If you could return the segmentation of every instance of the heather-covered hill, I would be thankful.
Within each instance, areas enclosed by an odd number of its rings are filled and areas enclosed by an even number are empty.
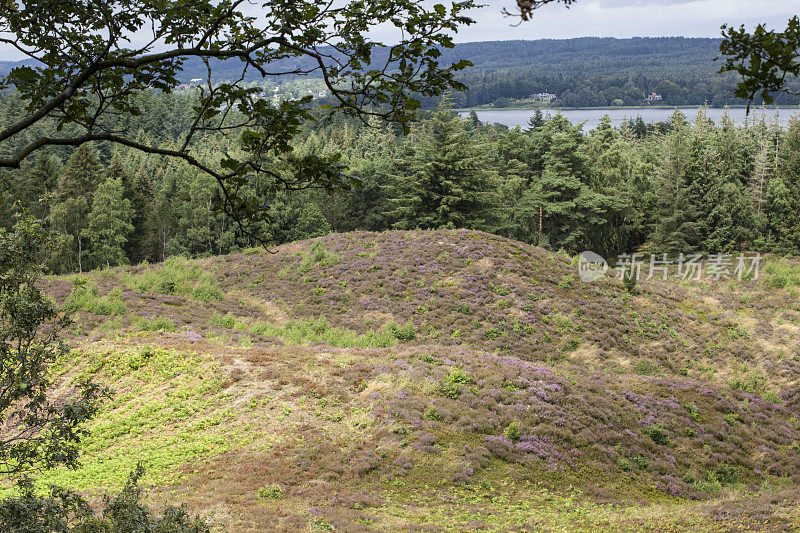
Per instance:
[[[91,373],[117,391],[93,425],[81,470],[51,473],[50,478],[91,492],[122,481],[136,460],[144,460],[155,494],[177,495],[226,531],[310,527],[365,530],[437,528],[510,530],[514,528],[711,530],[796,527],[800,462],[798,265],[773,259],[758,280],[721,282],[647,281],[633,297],[610,277],[591,284],[581,283],[571,258],[484,233],[464,231],[337,234],[264,252],[107,270],[80,277],[49,279],[49,290],[77,319],[71,355],[58,367],[63,382]]]

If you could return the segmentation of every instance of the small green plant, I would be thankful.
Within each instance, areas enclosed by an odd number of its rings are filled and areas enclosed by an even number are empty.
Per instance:
[[[335,265],[339,260],[337,255],[327,251],[321,241],[316,241],[311,244],[309,253],[303,256],[303,258],[297,268],[298,274],[303,274],[317,267],[325,267]]]
[[[458,312],[462,313],[463,314],[470,315],[474,313],[472,309],[469,305],[465,303],[461,303],[457,308]]]
[[[684,402],[683,406],[689,413],[691,420],[696,423],[700,423],[700,418],[699,411],[697,407],[694,403],[688,402]]]
[[[462,386],[471,382],[471,376],[462,369],[460,368],[456,368],[443,380],[440,383],[437,388],[438,393],[441,395],[451,399],[456,399],[460,396]]]
[[[211,317],[210,322],[211,324],[228,329],[234,329],[236,322],[236,316],[229,312],[225,315],[216,314]]]
[[[498,328],[490,327],[491,328],[487,328],[484,334],[485,338],[489,340],[493,340],[496,339],[502,335],[502,333]]]
[[[730,426],[734,426],[738,420],[740,415],[732,413],[729,413],[723,417],[725,422]]]
[[[632,270],[624,272],[622,279],[623,287],[627,293],[631,295],[636,295],[640,293],[637,287],[638,282],[638,278]]]
[[[627,472],[631,471],[632,467],[631,463],[627,460],[623,458],[619,458],[621,459],[618,459],[618,466],[622,471]]]
[[[200,263],[178,256],[168,258],[160,265],[149,268],[136,275],[124,274],[120,275],[120,279],[131,289],[143,293],[151,294],[156,293],[183,295],[198,301],[208,302],[219,301],[223,299],[223,294],[217,282],[212,275],[204,271]]]
[[[407,342],[413,340],[416,336],[416,331],[413,322],[410,320],[402,325],[399,325],[395,323],[391,323],[387,325],[389,330],[396,339],[402,342]]]
[[[648,468],[648,464],[645,458],[641,456],[637,456],[632,459],[633,461],[637,466],[640,470],[647,470]]]
[[[435,408],[431,407],[425,412],[424,416],[427,420],[438,421],[444,420],[443,419],[443,417]]]
[[[650,361],[643,360],[636,363],[634,370],[635,373],[641,375],[655,375],[659,373],[660,368],[658,364]]]
[[[506,429],[504,433],[506,437],[512,441],[518,441],[521,437],[521,430],[519,422],[517,420],[513,420]]]
[[[74,288],[68,297],[65,304],[65,309],[70,312],[80,311],[84,311],[98,315],[109,316],[111,315],[116,316],[124,315],[127,311],[127,307],[123,300],[122,291],[119,287],[114,288],[106,295],[101,297],[97,286],[95,283],[82,280],[75,282]]]
[[[579,348],[580,344],[580,339],[572,338],[565,343],[562,347],[563,353],[569,353],[573,352]]]
[[[285,494],[285,489],[277,484],[271,484],[258,489],[258,494],[259,498],[264,499],[279,499],[284,498]]]
[[[568,290],[572,288],[575,278],[572,274],[567,275],[563,275],[558,283],[558,287],[564,290]]]
[[[175,330],[174,322],[171,318],[160,316],[149,319],[141,319],[137,320],[137,326],[140,331],[152,331],[171,332]]]
[[[650,437],[653,442],[659,445],[668,445],[670,440],[666,431],[663,427],[657,426],[650,426],[645,429],[645,434]]]

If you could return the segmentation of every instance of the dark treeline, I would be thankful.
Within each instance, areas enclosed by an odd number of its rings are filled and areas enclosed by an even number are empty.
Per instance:
[[[332,193],[313,190],[289,193],[276,190],[273,184],[254,181],[245,192],[260,201],[272,217],[257,229],[276,244],[338,231],[469,227],[568,252],[591,249],[608,256],[643,248],[679,252],[722,252],[748,250],[800,254],[800,121],[794,120],[787,129],[761,120],[745,128],[724,119],[717,125],[700,115],[693,123],[677,112],[668,123],[650,127],[637,123],[614,129],[607,120],[587,135],[559,114],[547,121],[534,116],[528,129],[512,129],[460,118],[447,107],[441,107],[414,125],[408,136],[377,124],[366,125],[321,114],[294,148],[299,153],[341,153],[350,173],[362,179],[363,187]],[[35,154],[20,169],[0,174],[0,221],[12,225],[14,213],[26,208],[65,236],[62,245],[46,264],[55,273],[146,261],[160,261],[171,255],[199,256],[234,252],[257,244],[214,207],[217,182],[183,162],[100,144]],[[126,128],[168,146],[174,145],[188,118],[192,95],[146,95],[148,113],[127,119]],[[216,164],[224,150],[235,155],[235,144],[226,138],[208,136],[197,141],[204,162]],[[21,102],[8,95],[0,101],[0,119],[6,121],[21,110]]]
[[[460,76],[470,89],[454,98],[457,107],[469,107],[492,104],[502,107],[511,99],[524,99],[535,93],[548,92],[557,95],[557,104],[568,107],[583,107],[620,105],[633,106],[646,104],[645,95],[655,92],[663,97],[659,103],[672,106],[705,105],[716,107],[747,104],[732,95],[738,80],[734,74],[717,74],[721,64],[714,59],[719,55],[720,40],[676,37],[623,39],[603,38],[586,38],[555,40],[470,43],[460,45],[444,54],[445,59],[455,58],[458,53],[470,59],[475,65]],[[781,93],[773,95],[778,105],[797,105],[800,98]],[[797,87],[800,83],[792,79],[791,84]]]

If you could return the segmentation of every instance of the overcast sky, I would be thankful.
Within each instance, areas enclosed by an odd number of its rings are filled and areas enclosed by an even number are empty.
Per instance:
[[[457,39],[460,42],[491,40],[561,38],[588,36],[615,37],[658,36],[719,37],[722,23],[751,27],[763,22],[776,29],[785,29],[787,20],[800,12],[800,0],[580,0],[568,10],[561,4],[548,5],[536,11],[533,21],[513,28],[509,27],[510,20],[501,15],[501,6],[515,6],[515,0],[484,2],[491,5],[475,12],[472,16],[479,22],[470,28],[461,31]]]

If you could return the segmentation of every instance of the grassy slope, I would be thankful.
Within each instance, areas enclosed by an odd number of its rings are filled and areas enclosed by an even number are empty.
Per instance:
[[[91,273],[70,297],[75,278],[50,279],[49,291],[78,314],[73,353],[58,367],[63,384],[88,373],[113,387],[116,394],[92,425],[81,470],[52,472],[47,478],[91,493],[119,484],[138,459],[145,462],[156,499],[176,496],[227,530],[258,531],[267,528],[334,527],[349,530],[415,528],[431,525],[461,529],[489,528],[714,530],[800,527],[796,489],[800,479],[800,430],[798,266],[777,262],[760,281],[713,283],[645,282],[639,295],[631,298],[611,278],[589,285],[577,281],[570,258],[486,234],[465,231],[349,233],[283,246],[275,254],[255,253]]]

